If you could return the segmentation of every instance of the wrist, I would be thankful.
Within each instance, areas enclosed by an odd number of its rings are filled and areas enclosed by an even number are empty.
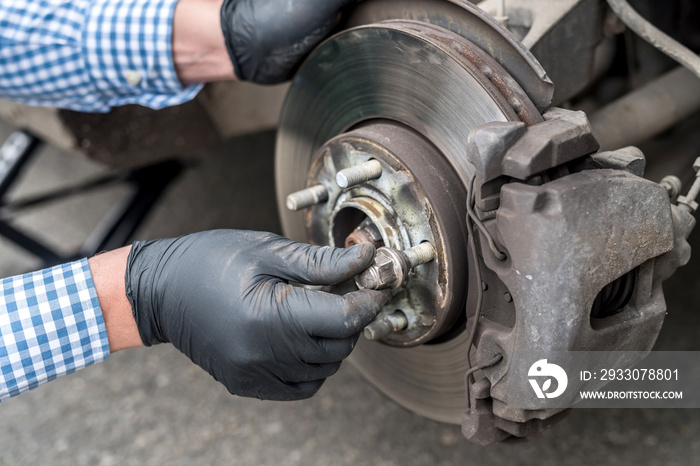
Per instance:
[[[110,352],[114,352],[131,347],[143,346],[133,314],[131,305],[127,298],[125,288],[125,276],[127,260],[131,247],[125,247],[92,257],[88,261],[93,280],[102,311],[110,347]]]
[[[220,11],[223,0],[180,0],[176,7],[173,22],[173,59],[178,77],[183,84],[191,84],[215,81],[237,79],[225,44],[220,21]]]

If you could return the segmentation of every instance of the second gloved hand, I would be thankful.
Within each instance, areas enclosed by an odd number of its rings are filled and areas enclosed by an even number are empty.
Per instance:
[[[363,328],[372,321],[389,298],[391,293],[362,290],[341,296],[292,286],[287,281],[319,285],[328,285],[346,281],[367,268],[372,262],[375,252],[371,244],[358,245],[348,249],[322,248],[294,242],[273,234],[247,231],[219,230],[188,235],[178,238],[133,243],[128,259],[126,277],[127,296],[132,306],[141,338],[146,345],[169,341],[234,394],[264,399],[287,400],[309,398],[319,389],[325,378],[336,372],[342,360],[350,354]]]
[[[264,84],[273,84],[288,80],[301,59],[314,47],[327,36],[336,23],[341,9],[356,0],[224,0],[221,10],[221,24],[228,52],[234,66],[235,72],[239,79]]]

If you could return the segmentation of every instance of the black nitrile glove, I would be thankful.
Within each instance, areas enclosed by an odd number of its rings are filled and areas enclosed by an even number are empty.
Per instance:
[[[170,342],[224,385],[233,394],[264,399],[287,400],[309,398],[319,389],[325,378],[336,372],[342,360],[350,354],[362,329],[373,320],[390,296],[389,292],[357,291],[342,296],[291,286],[286,280],[307,284],[328,285],[346,281],[364,270],[372,263],[375,251],[371,244],[364,244],[345,249],[323,248],[295,242],[270,233],[228,230],[218,230],[193,234],[177,238],[134,243],[128,258],[126,276],[126,294],[131,304],[142,341],[147,345]]]
[[[264,84],[280,83],[290,79],[299,62],[322,40],[326,37],[337,22],[340,9],[357,0],[224,0],[221,10],[221,24],[228,52],[233,64],[236,75],[239,79]]]

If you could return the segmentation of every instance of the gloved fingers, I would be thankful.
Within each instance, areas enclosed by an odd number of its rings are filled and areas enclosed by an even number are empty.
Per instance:
[[[272,254],[271,261],[274,265],[269,273],[282,279],[304,284],[317,285],[331,285],[344,282],[354,277],[366,269],[372,264],[376,251],[372,243],[361,243],[345,249],[328,247],[321,247],[285,240],[271,245],[270,252]]]
[[[315,380],[298,383],[286,384],[284,395],[275,398],[281,401],[286,401],[301,400],[310,398],[317,393],[325,381],[325,379],[318,379],[320,380]]]
[[[292,319],[304,319],[298,323],[310,334],[317,337],[341,339],[351,337],[357,334],[372,321],[391,297],[391,292],[387,290],[378,291],[372,290],[361,290],[340,296],[318,291],[305,290],[300,288],[295,288],[289,297],[291,314]]]
[[[340,362],[348,357],[355,347],[357,340],[354,336],[349,338],[336,339],[326,338],[319,338],[315,339],[315,345],[309,349],[307,353],[301,356],[304,362],[311,364],[332,363]]]
[[[334,363],[312,364],[306,364],[302,366],[296,365],[284,369],[280,375],[283,380],[287,383],[292,383],[296,384],[324,379],[333,375],[337,372],[340,367],[341,362],[332,362]]]

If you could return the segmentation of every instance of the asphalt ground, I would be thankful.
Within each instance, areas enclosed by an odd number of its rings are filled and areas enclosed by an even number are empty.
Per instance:
[[[104,362],[45,385],[29,393],[0,403],[0,464],[101,465],[183,465],[200,464],[267,465],[501,465],[618,464],[683,465],[700,463],[700,413],[696,410],[575,410],[566,420],[536,438],[523,443],[482,447],[470,444],[461,437],[459,427],[437,423],[407,412],[377,392],[354,368],[346,363],[312,400],[288,403],[266,402],[230,396],[222,386],[169,345],[118,352]],[[234,228],[279,231],[274,194],[273,171],[274,133],[268,132],[232,140],[212,151],[200,155],[200,164],[183,175],[172,187],[137,234],[140,239],[171,236],[210,228]],[[66,253],[76,248],[100,218],[126,190],[114,187],[47,207],[33,209],[15,222]],[[656,348],[668,350],[700,350],[700,259],[678,272],[666,285],[669,312]],[[103,173],[106,169],[80,157],[46,148],[27,170],[13,196],[43,192]],[[37,262],[2,239],[0,243],[1,273],[5,277],[37,267]],[[11,129],[0,124],[0,139],[4,139]],[[693,243],[700,248],[700,234],[693,235]]]

